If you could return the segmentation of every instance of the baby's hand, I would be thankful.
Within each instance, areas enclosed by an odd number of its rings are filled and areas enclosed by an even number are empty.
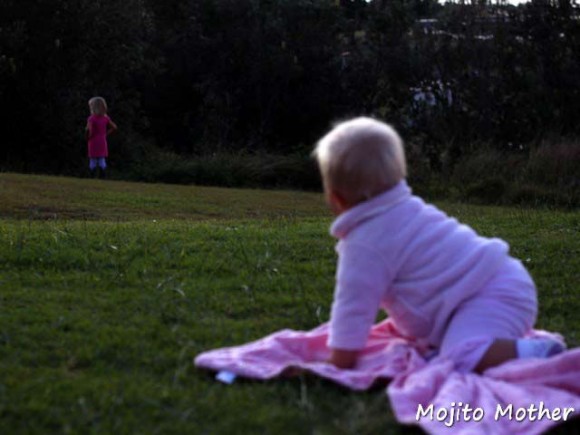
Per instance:
[[[355,367],[357,360],[359,351],[355,350],[331,349],[331,355],[328,361],[330,363],[341,369],[351,369]]]

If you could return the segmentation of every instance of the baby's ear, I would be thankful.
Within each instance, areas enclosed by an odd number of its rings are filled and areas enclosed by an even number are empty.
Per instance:
[[[331,189],[328,193],[328,201],[332,209],[336,214],[340,214],[350,208],[350,206],[348,202],[341,193],[335,190]]]

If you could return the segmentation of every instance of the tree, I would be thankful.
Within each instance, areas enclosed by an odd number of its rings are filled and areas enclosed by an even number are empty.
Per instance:
[[[123,132],[119,141],[120,153],[127,152],[125,140],[144,127],[139,124],[139,82],[144,76],[143,72],[153,68],[155,61],[148,58],[148,38],[153,29],[150,15],[142,0],[110,1],[96,1],[82,0],[73,5],[63,0],[47,2],[32,0],[25,3],[13,1],[3,2],[0,6],[0,46],[9,71],[6,83],[1,92],[2,104],[11,109],[3,116],[6,145],[0,157],[4,165],[14,169],[57,172],[74,172],[81,165],[86,154],[83,131],[88,109],[86,103],[91,96],[100,95],[107,99]]]

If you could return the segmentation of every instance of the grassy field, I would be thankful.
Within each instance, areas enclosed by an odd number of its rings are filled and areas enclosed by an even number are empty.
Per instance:
[[[327,320],[332,293],[335,256],[327,227],[331,220],[319,194],[172,186],[0,174],[0,423],[0,434],[92,433],[97,434],[155,434],[306,433],[329,434],[408,433],[410,429],[396,424],[383,390],[353,393],[321,380],[302,377],[265,383],[244,381],[227,386],[215,382],[208,373],[193,368],[192,359],[199,351],[243,343],[282,328],[309,329]],[[469,206],[442,202],[439,206],[486,235],[501,236],[511,244],[513,255],[523,259],[538,283],[541,307],[538,327],[561,331],[571,345],[580,345],[580,213],[559,211]]]

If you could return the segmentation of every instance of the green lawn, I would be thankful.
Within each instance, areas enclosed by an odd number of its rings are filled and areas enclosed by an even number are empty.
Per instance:
[[[93,433],[105,434],[264,433],[317,433],[324,434],[407,433],[409,429],[396,424],[383,390],[356,394],[319,379],[302,378],[261,382],[238,381],[229,387],[216,382],[208,373],[193,368],[192,359],[199,351],[243,343],[282,328],[309,329],[327,320],[332,294],[335,255],[327,227],[331,221],[320,194],[190,187],[0,174],[0,421],[0,434]],[[487,235],[501,236],[511,244],[513,254],[524,260],[537,282],[541,301],[538,327],[561,331],[571,345],[580,345],[580,213],[442,203],[437,205]]]

